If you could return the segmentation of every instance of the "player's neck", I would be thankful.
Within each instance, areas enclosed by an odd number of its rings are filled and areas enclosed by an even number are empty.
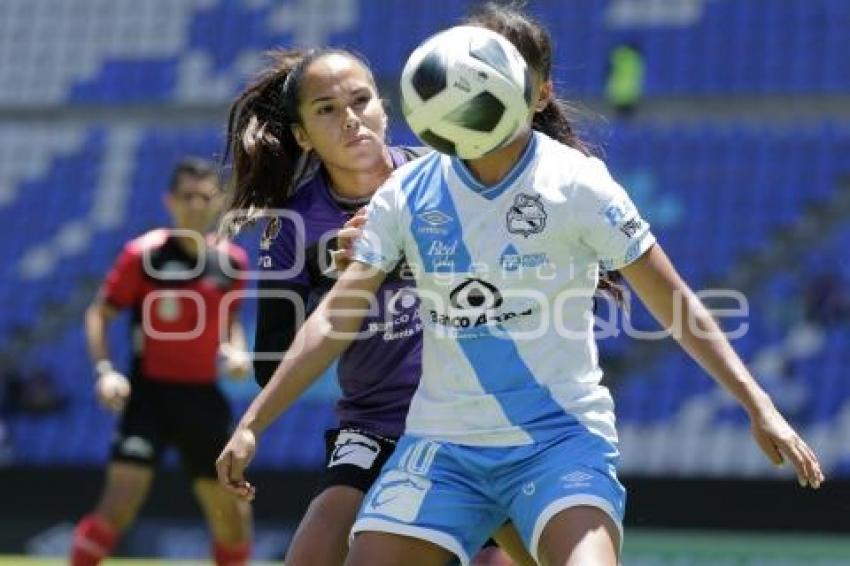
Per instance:
[[[325,165],[332,191],[344,199],[355,199],[368,198],[386,181],[393,169],[393,162],[387,150],[378,165],[367,171],[360,171]]]
[[[200,237],[180,236],[173,236],[175,241],[182,251],[183,251],[192,257],[197,257],[201,251],[201,246],[204,241],[204,235],[199,233]]]
[[[467,167],[476,179],[485,186],[492,186],[497,184],[506,177],[517,162],[528,144],[531,136],[531,130],[529,129],[505,146],[483,157],[465,162]]]

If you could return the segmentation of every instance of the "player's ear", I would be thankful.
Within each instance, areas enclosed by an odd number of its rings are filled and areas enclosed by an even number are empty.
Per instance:
[[[551,79],[542,82],[539,90],[537,99],[534,104],[534,109],[535,113],[540,112],[545,109],[552,99],[553,87],[553,83]]]
[[[302,125],[297,123],[290,126],[293,136],[300,148],[305,152],[312,151],[313,147],[305,130]]]

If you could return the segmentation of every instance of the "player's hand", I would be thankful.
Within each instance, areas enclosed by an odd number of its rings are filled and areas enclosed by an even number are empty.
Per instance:
[[[227,489],[241,499],[247,501],[253,501],[256,492],[255,488],[244,478],[244,472],[256,453],[256,439],[253,432],[245,428],[237,427],[229,441],[216,461],[216,468],[219,481]]]
[[[119,372],[112,370],[101,372],[95,383],[95,390],[98,401],[106,408],[117,413],[123,410],[130,395],[130,385],[129,380]]]
[[[343,226],[343,227],[337,234],[337,250],[331,252],[333,266],[339,274],[350,264],[352,255],[354,242],[359,238],[363,231],[366,221],[366,208],[360,208]]]
[[[815,454],[778,411],[772,405],[762,408],[751,415],[751,428],[753,436],[762,450],[774,464],[778,466],[787,461],[795,468],[799,484],[803,487],[809,486],[815,489],[819,488],[825,477]]]
[[[243,350],[236,348],[229,344],[221,344],[220,350],[223,358],[225,372],[231,377],[237,379],[245,379],[250,373],[252,364],[249,354]]]

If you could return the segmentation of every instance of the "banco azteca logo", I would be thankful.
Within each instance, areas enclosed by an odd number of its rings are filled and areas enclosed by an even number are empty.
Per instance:
[[[481,279],[475,278],[468,278],[454,289],[450,294],[450,303],[452,307],[459,309],[474,309],[483,310],[497,308],[501,306],[503,302],[502,296],[499,290],[491,284]]]

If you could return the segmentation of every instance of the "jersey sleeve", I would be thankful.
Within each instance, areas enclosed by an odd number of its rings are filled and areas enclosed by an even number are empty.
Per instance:
[[[139,302],[141,293],[143,273],[142,262],[142,254],[139,247],[133,242],[129,242],[125,246],[106,277],[100,292],[102,299],[113,307],[120,308],[128,308]]]
[[[257,287],[261,292],[258,300],[257,307],[254,347],[255,354],[253,363],[255,379],[262,388],[269,381],[284,352],[289,349],[305,315],[310,290],[307,286],[279,281],[260,280]]]
[[[229,255],[231,264],[238,275],[233,281],[232,290],[240,293],[239,297],[230,304],[230,314],[232,315],[241,308],[243,295],[241,294],[248,286],[248,280],[246,276],[249,269],[248,253],[242,248],[234,243],[229,243]]]
[[[363,233],[354,244],[352,259],[371,265],[389,273],[397,266],[403,254],[403,232],[401,228],[401,217],[399,201],[401,194],[400,187],[397,180],[392,180],[374,194],[367,208],[367,219]]]
[[[577,208],[580,215],[579,222],[581,240],[596,252],[601,266],[605,270],[616,270],[626,266],[642,256],[656,241],[648,222],[642,218],[636,207],[624,189],[611,176],[603,162],[595,158],[590,158],[577,180],[580,204]]]

